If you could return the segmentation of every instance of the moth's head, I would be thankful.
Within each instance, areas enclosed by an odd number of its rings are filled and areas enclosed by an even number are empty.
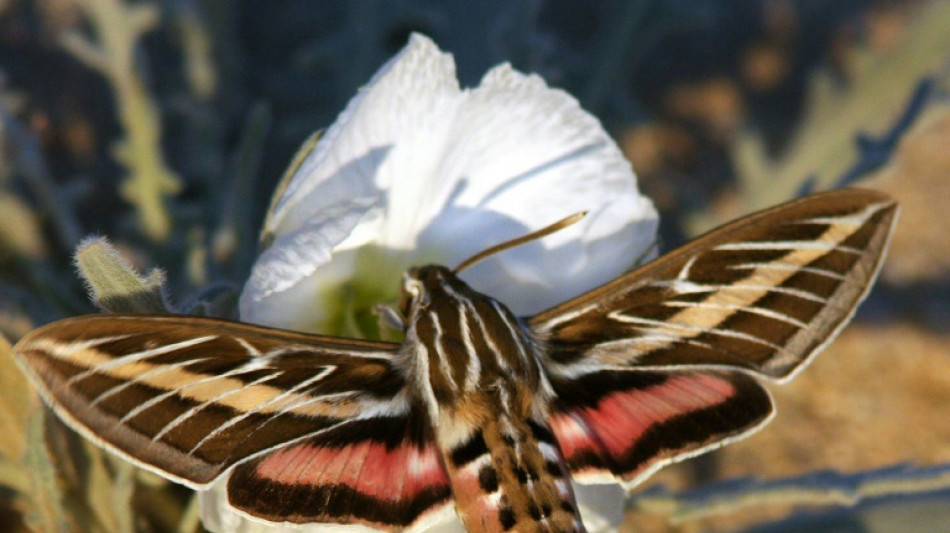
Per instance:
[[[529,234],[506,241],[488,248],[463,261],[454,270],[440,265],[429,265],[411,268],[404,276],[401,299],[399,303],[399,309],[403,316],[412,321],[414,318],[413,313],[426,308],[434,295],[440,293],[465,294],[470,297],[473,293],[466,284],[457,277],[459,273],[486,258],[504,251],[541,238],[576,223],[588,213],[584,211],[570,216]]]
[[[461,283],[453,271],[443,265],[427,265],[411,268],[403,275],[402,296],[399,304],[399,308],[404,317],[411,319],[411,311],[425,308],[435,294],[446,291],[448,285],[455,283]]]

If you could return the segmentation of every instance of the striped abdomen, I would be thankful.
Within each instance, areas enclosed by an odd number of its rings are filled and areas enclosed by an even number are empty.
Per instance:
[[[563,465],[554,436],[546,426],[531,419],[514,419],[506,415],[486,417],[464,442],[445,452],[445,460],[456,502],[456,508],[467,529],[474,532],[567,533],[583,531],[567,473]],[[493,402],[490,396],[497,398],[498,393],[485,393],[485,403],[500,409],[500,403]]]

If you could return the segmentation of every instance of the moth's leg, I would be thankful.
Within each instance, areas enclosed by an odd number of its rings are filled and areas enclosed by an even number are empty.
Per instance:
[[[378,304],[374,307],[374,311],[379,318],[379,326],[381,331],[388,330],[394,330],[402,332],[405,332],[407,326],[403,318],[397,310],[385,304]]]

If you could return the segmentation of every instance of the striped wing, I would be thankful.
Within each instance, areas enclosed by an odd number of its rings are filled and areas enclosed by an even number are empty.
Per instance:
[[[754,214],[722,227],[625,276],[530,319],[529,326],[545,343],[544,362],[557,395],[550,420],[572,471],[595,478],[609,476],[633,483],[663,464],[747,434],[762,425],[773,412],[768,394],[752,375],[779,380],[789,379],[839,332],[867,292],[881,264],[897,212],[896,205],[887,195],[853,188],[815,195]]]
[[[405,380],[392,361],[399,345],[315,336],[198,317],[96,315],[63,320],[31,332],[16,347],[14,353],[45,399],[62,418],[86,437],[137,464],[196,489],[207,486],[233,466],[243,484],[229,484],[229,499],[232,506],[252,515],[281,522],[357,522],[383,530],[398,530],[451,503],[448,480],[427,422],[411,404]],[[251,489],[282,497],[264,507]]]

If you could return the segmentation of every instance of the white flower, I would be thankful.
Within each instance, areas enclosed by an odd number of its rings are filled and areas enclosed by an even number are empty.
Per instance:
[[[591,212],[583,221],[542,240],[500,254],[473,267],[463,276],[474,288],[501,299],[517,314],[535,313],[611,279],[625,270],[654,240],[657,217],[651,202],[638,193],[632,169],[596,119],[582,110],[568,93],[548,88],[540,77],[518,73],[506,64],[490,69],[477,89],[459,89],[452,56],[442,52],[427,38],[414,34],[407,47],[382,68],[358,94],[298,168],[274,206],[263,231],[274,239],[255,265],[241,298],[241,318],[249,322],[326,333],[340,333],[333,320],[355,305],[370,309],[378,302],[397,297],[401,273],[409,266],[434,261],[452,266],[477,252],[585,209]]]
[[[243,321],[299,330],[335,334],[372,332],[370,312],[375,304],[397,298],[401,274],[407,267],[434,262],[451,266],[494,244],[522,235],[580,211],[590,211],[585,219],[546,238],[500,253],[466,270],[462,277],[477,290],[496,297],[520,315],[538,312],[618,276],[651,246],[658,218],[651,202],[639,194],[631,167],[595,118],[582,110],[577,101],[565,92],[549,88],[540,77],[519,73],[506,64],[491,69],[476,89],[460,89],[455,75],[454,60],[426,37],[413,35],[408,45],[372,78],[292,173],[270,212],[263,231],[268,245],[256,263],[239,303]],[[593,531],[615,529],[621,514],[621,488],[580,489],[582,510]],[[219,531],[300,531],[292,528],[255,529],[261,525],[234,513],[220,488],[202,495],[203,517],[208,528]],[[453,519],[438,531],[463,531],[457,519]],[[596,495],[590,507],[582,494],[592,491]],[[305,531],[331,531],[335,529],[311,527]]]

